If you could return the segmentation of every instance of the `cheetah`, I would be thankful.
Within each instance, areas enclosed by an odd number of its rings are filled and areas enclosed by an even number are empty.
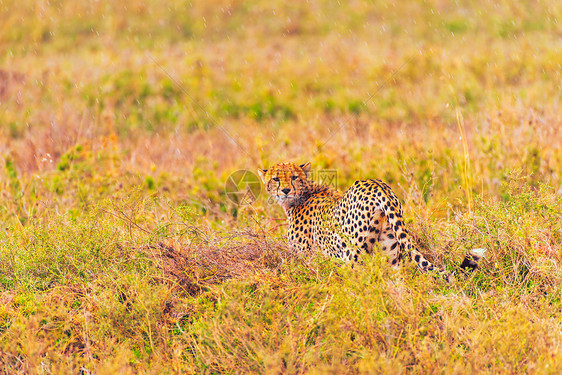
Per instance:
[[[374,180],[355,181],[351,187],[344,193],[316,183],[307,178],[311,169],[311,162],[300,165],[288,162],[277,164],[268,169],[259,169],[258,172],[264,183],[267,191],[285,211],[288,219],[288,239],[292,248],[301,251],[319,251],[326,255],[356,262],[362,252],[369,254],[375,249],[375,244],[380,243],[381,250],[388,258],[391,265],[396,266],[404,256],[413,260],[422,272],[431,271],[436,268],[416,249],[405,227],[401,203],[388,185],[378,179]],[[474,249],[466,255],[461,267],[475,269],[483,256],[483,249]],[[440,271],[448,280],[450,275]]]

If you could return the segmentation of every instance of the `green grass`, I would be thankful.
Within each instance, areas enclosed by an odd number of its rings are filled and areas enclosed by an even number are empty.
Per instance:
[[[27,1],[0,3],[0,369],[7,373],[477,373],[561,373],[562,267],[562,114],[560,107],[562,8],[557,1],[451,4],[444,2],[326,1],[286,4],[276,1],[237,2],[127,1],[42,3]],[[231,203],[225,188],[230,173],[269,166],[283,160],[312,163],[314,170],[336,170],[335,184],[344,191],[356,179],[383,178],[403,201],[407,224],[422,254],[458,276],[450,285],[405,263],[397,271],[375,255],[353,266],[319,256],[305,257],[286,248],[284,213],[262,194],[250,207]],[[468,275],[457,268],[467,250],[479,246],[489,250],[480,270]]]

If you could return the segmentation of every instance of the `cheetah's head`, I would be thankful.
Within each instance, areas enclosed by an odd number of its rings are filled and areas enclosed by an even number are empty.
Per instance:
[[[311,168],[311,162],[299,165],[290,162],[286,163],[280,163],[275,165],[268,169],[259,169],[258,172],[263,181],[267,191],[279,204],[285,208],[289,207],[305,193],[309,187],[310,183],[307,176]]]

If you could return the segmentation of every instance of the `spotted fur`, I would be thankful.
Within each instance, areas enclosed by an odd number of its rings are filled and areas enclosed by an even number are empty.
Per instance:
[[[333,189],[317,184],[307,178],[312,165],[308,163],[299,166],[292,163],[279,163],[267,170],[259,170],[267,191],[283,208],[287,214],[289,225],[288,234],[289,242],[293,248],[304,251],[320,251],[324,254],[340,258],[346,261],[357,261],[361,252],[372,253],[378,242],[383,253],[387,255],[391,264],[396,265],[403,256],[413,260],[422,271],[430,271],[435,268],[415,247],[405,227],[402,208],[400,202],[389,186],[380,180],[371,180],[357,181],[343,194]],[[472,252],[467,255],[463,263],[467,268],[475,268],[483,254]]]

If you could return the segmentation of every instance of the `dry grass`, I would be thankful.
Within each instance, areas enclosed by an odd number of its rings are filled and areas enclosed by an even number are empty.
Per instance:
[[[454,4],[448,2],[312,1],[289,5],[274,1],[159,2],[155,1],[55,2],[0,2],[0,285],[0,371],[11,373],[475,373],[559,373],[561,368],[562,202],[561,5],[556,1]],[[311,161],[316,170],[337,170],[337,184],[342,190],[358,179],[377,177],[389,183],[403,201],[409,228],[425,256],[459,275],[448,285],[407,265],[391,270],[383,259],[367,258],[353,268],[330,259],[291,252],[284,243],[284,213],[263,196],[250,206],[237,206],[228,199],[224,183],[233,171],[267,166],[282,160]],[[468,249],[485,246],[489,252],[481,270],[467,276],[454,269]]]
[[[149,251],[155,259],[155,264],[172,283],[184,293],[191,296],[197,296],[208,289],[207,286],[221,283],[227,280],[235,278],[242,279],[270,272],[281,271],[285,262],[298,259],[298,255],[291,252],[285,243],[270,240],[255,233],[246,232],[237,234],[229,234],[230,239],[221,239],[220,244],[206,244],[177,249],[170,245],[159,244],[155,246],[149,246]]]

